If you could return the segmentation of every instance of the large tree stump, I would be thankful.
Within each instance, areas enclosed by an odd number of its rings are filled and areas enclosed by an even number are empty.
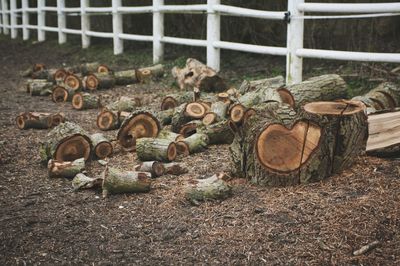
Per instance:
[[[329,74],[311,78],[302,82],[298,84],[290,85],[286,87],[294,97],[295,103],[297,107],[304,105],[305,103],[317,101],[330,101],[335,100],[342,99],[346,98],[347,94],[347,87],[345,82],[339,75],[335,74]]]
[[[164,166],[161,162],[155,161],[145,161],[147,162],[143,162],[140,164],[135,166],[134,169],[136,171],[145,172],[149,172],[153,178],[158,177],[164,175],[165,171],[165,167]]]
[[[100,107],[101,105],[99,96],[87,93],[77,93],[73,95],[72,102],[72,107],[77,110],[96,109]]]
[[[155,115],[148,111],[142,110],[137,110],[129,115],[122,123],[117,135],[117,139],[120,145],[125,149],[131,151],[135,149],[137,139],[144,137],[155,138],[158,134],[161,128],[160,124]]]
[[[48,165],[48,171],[49,177],[53,178],[55,177],[72,178],[85,169],[85,163],[84,158],[80,158],[71,162],[69,161],[60,162],[52,159],[49,160]]]
[[[16,121],[17,127],[20,129],[27,129],[31,128],[40,129],[47,129],[56,126],[65,121],[65,115],[62,113],[51,114],[51,113],[28,112],[24,112],[17,116]]]
[[[199,61],[190,57],[186,62],[186,67],[181,69],[176,67],[172,68],[172,74],[181,89],[190,88],[198,88],[202,91],[209,92],[220,92],[225,91],[227,87],[223,79],[219,76],[215,70],[205,65]]]
[[[165,139],[151,138],[140,138],[136,140],[136,152],[139,160],[144,161],[156,161],[169,162],[175,160],[177,154],[176,147],[175,143]]]
[[[46,162],[50,159],[54,159],[61,162],[66,161],[73,161],[82,157],[86,160],[88,160],[91,154],[92,146],[90,138],[86,131],[85,131],[78,125],[70,122],[62,123],[50,131],[47,135],[45,139],[41,144],[40,151],[40,156],[43,162]]]
[[[90,138],[92,142],[94,154],[97,158],[102,159],[103,159],[110,156],[113,152],[113,146],[111,143],[103,134],[99,133],[95,133],[90,136]]]
[[[197,204],[198,201],[214,200],[221,199],[225,199],[231,195],[231,187],[223,179],[223,174],[217,174],[205,179],[197,179],[189,181],[185,188],[185,197],[193,203]]]
[[[100,73],[97,73],[93,74],[89,74],[83,78],[83,84],[85,89],[92,91],[100,89],[109,89],[113,88],[115,84],[115,80],[114,76],[108,74]]]
[[[150,191],[151,181],[151,173],[128,171],[124,172],[114,168],[109,168],[108,165],[103,173],[103,182],[102,186],[103,190],[103,197],[107,197],[109,194],[130,193],[141,193]]]

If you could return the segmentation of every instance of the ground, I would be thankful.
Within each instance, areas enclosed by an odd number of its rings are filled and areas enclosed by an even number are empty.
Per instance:
[[[23,90],[19,72],[36,62],[44,63],[49,67],[57,67],[64,63],[71,64],[91,59],[97,50],[82,52],[78,46],[59,47],[53,42],[45,44],[34,44],[0,38],[0,171],[0,265],[42,264],[47,265],[64,264],[107,265],[111,264],[152,265],[190,264],[315,265],[400,265],[400,168],[398,160],[361,156],[354,166],[340,174],[318,183],[285,188],[264,188],[255,186],[242,179],[232,178],[233,196],[223,201],[207,202],[195,207],[184,199],[182,189],[186,181],[192,178],[208,176],[221,171],[230,172],[228,146],[211,146],[207,151],[179,160],[188,167],[189,173],[179,177],[165,176],[154,180],[150,194],[114,195],[106,199],[101,199],[101,191],[95,190],[72,192],[70,179],[49,179],[46,168],[39,163],[38,144],[44,140],[48,130],[18,130],[14,120],[18,113],[24,111],[63,111],[69,120],[78,123],[91,133],[98,132],[95,123],[97,110],[75,112],[69,104],[57,105],[45,97],[31,97]],[[138,85],[101,92],[107,102],[122,95],[143,96],[150,107],[157,109],[162,95],[170,91],[171,78],[166,76],[166,81],[149,85]],[[270,75],[275,72],[271,67],[265,72],[256,72],[270,64],[252,59],[253,63],[232,68],[223,73],[238,82],[238,72],[244,77],[247,70],[254,75]],[[122,151],[117,146],[115,155],[110,159],[109,165],[130,171],[137,162],[135,154]],[[138,58],[135,67],[148,65],[150,59],[138,56],[151,50],[135,51],[136,57],[122,56],[115,58],[109,55],[104,59],[116,68],[133,63],[133,59]],[[362,256],[353,256],[353,251],[377,239],[380,246]],[[88,175],[97,176],[104,167],[92,160],[88,165]],[[106,133],[114,138],[116,131]]]

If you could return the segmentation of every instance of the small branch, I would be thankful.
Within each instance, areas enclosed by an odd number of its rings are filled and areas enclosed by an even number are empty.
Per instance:
[[[373,249],[374,249],[381,243],[378,241],[374,241],[370,243],[361,247],[361,248],[353,252],[354,257],[355,256],[358,256],[366,253],[372,250]]]

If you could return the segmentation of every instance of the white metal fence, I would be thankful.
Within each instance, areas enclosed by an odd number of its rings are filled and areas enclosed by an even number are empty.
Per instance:
[[[163,0],[153,0],[152,5],[136,7],[130,6],[122,6],[122,0],[112,0],[112,7],[90,7],[90,0],[80,0],[80,7],[66,7],[66,0],[57,0],[57,6],[46,6],[46,0],[37,0],[37,6],[30,8],[28,0],[0,0],[0,33],[10,34],[12,38],[17,38],[20,30],[24,40],[30,39],[30,30],[36,30],[38,41],[45,41],[47,32],[57,32],[59,44],[66,43],[68,34],[82,35],[82,48],[90,47],[91,37],[113,38],[114,54],[123,54],[125,40],[153,42],[153,62],[157,63],[163,59],[163,45],[167,43],[192,46],[207,47],[207,64],[217,70],[220,70],[220,49],[227,49],[248,52],[283,56],[287,57],[286,72],[286,79],[288,84],[297,83],[302,80],[302,58],[316,58],[340,60],[385,62],[400,63],[400,53],[375,53],[309,49],[303,48],[304,19],[330,19],[363,18],[385,16],[400,15],[400,2],[372,4],[356,4],[306,3],[302,0],[288,0],[288,10],[282,11],[264,11],[231,6],[221,4],[221,0],[207,0],[207,4],[173,5],[165,5]],[[280,20],[287,25],[287,43],[286,47],[263,46],[223,41],[220,37],[220,15],[249,17],[270,20]],[[164,13],[205,13],[207,17],[207,40],[191,39],[164,36]],[[139,13],[152,13],[153,19],[153,30],[152,35],[137,35],[124,32],[122,23],[124,14],[137,14]],[[99,32],[91,30],[90,17],[97,14],[112,14],[113,32]],[[81,19],[81,30],[66,28],[66,15],[79,15]],[[58,27],[46,27],[45,12],[53,12],[57,14],[58,20]],[[37,13],[37,25],[30,25],[29,20],[29,13]],[[335,13],[340,15],[318,16],[304,15],[312,12]]]

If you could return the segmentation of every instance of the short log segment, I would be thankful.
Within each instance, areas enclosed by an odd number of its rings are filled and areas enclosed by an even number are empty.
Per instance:
[[[137,70],[133,69],[134,70],[129,70],[119,71],[114,73],[115,80],[115,84],[118,85],[122,86],[131,84],[138,83],[139,81],[137,75]]]
[[[216,122],[223,120],[225,120],[229,105],[229,103],[221,101],[219,101],[212,103],[209,113],[208,111],[202,120],[204,125],[210,125]]]
[[[51,82],[47,82],[46,80],[42,80],[41,79],[37,80],[31,80],[27,82],[27,90],[30,94],[32,96],[46,96],[51,94],[53,89],[53,83]]]
[[[116,111],[123,112],[121,111],[128,112],[132,112],[142,105],[140,98],[134,98],[123,96],[118,99],[118,100],[107,105],[105,108],[112,111]]]
[[[234,134],[231,129],[229,125],[229,121],[227,120],[223,120],[219,122],[214,124],[202,127],[198,130],[198,132],[206,134],[208,137],[208,143],[209,145],[218,144],[231,144],[233,140],[234,136]]]
[[[40,156],[43,162],[46,162],[50,159],[54,159],[61,162],[68,161],[73,161],[82,157],[86,160],[88,160],[91,154],[92,146],[90,138],[86,131],[85,131],[78,125],[71,122],[66,122],[60,124],[49,132],[46,137],[40,148]]]
[[[94,74],[89,74],[83,78],[83,80],[84,88],[88,90],[92,91],[100,89],[109,89],[113,88],[115,84],[115,80],[114,76],[106,74],[100,73],[96,73]]]
[[[103,159],[110,156],[113,152],[113,146],[111,143],[103,134],[99,133],[95,133],[90,136],[90,138],[92,142],[94,154],[96,158]]]
[[[28,112],[24,112],[17,116],[16,120],[16,124],[19,129],[27,129],[31,128],[38,129],[47,129],[56,126],[61,123],[65,121],[65,115],[61,113],[54,114],[48,113]]]
[[[31,66],[24,71],[21,72],[21,76],[27,78],[32,78],[32,77],[35,72],[39,72],[45,70],[46,68],[44,64],[40,64],[38,63]]]
[[[87,93],[75,93],[72,99],[72,107],[77,110],[96,109],[100,107],[101,105],[99,96]]]
[[[86,189],[98,187],[101,187],[103,180],[102,178],[94,178],[87,176],[86,175],[82,173],[79,173],[73,178],[72,183],[72,187],[74,191],[77,191],[81,189]]]
[[[291,85],[286,87],[290,92],[293,95],[295,103],[297,107],[304,105],[305,103],[317,101],[330,101],[335,100],[342,99],[346,98],[347,94],[347,87],[345,82],[339,75],[333,74],[324,75],[311,78],[302,82],[298,84]]]
[[[199,61],[192,58],[188,58],[186,62],[186,67],[181,69],[175,66],[172,70],[172,74],[181,89],[190,88],[198,88],[202,91],[209,92],[220,92],[225,91],[227,87],[223,79],[219,76],[215,70],[205,65]]]
[[[80,76],[79,76],[75,74],[69,74],[65,77],[64,81],[64,85],[67,90],[78,91],[82,90],[83,88],[83,84]]]
[[[126,171],[126,172],[113,168],[106,167],[105,171],[103,173],[103,182],[102,186],[104,199],[110,194],[131,193],[140,193],[149,192],[151,187],[151,173],[142,172]]]
[[[105,108],[98,114],[96,122],[98,128],[104,131],[109,130],[111,130],[119,128],[120,124],[119,117],[119,112],[115,111],[111,111]]]
[[[159,133],[157,137],[157,138],[161,139],[165,139],[170,141],[173,142],[178,141],[184,139],[184,136],[180,134],[172,132],[172,131],[166,129],[162,129]]]
[[[276,76],[276,77],[257,80],[250,81],[246,80],[242,82],[241,86],[239,87],[238,92],[243,95],[249,92],[263,88],[267,87],[273,89],[277,89],[282,87],[285,85],[285,81],[283,76]]]
[[[207,135],[203,133],[196,133],[180,141],[178,141],[178,143],[182,143],[183,145],[187,145],[187,146],[189,150],[190,154],[196,153],[204,151],[207,147],[209,143],[209,139]]]
[[[52,159],[49,160],[48,165],[48,173],[50,178],[58,177],[67,178],[73,178],[79,173],[85,169],[85,163],[84,158],[80,158],[71,162],[69,161],[60,162]]]
[[[188,173],[188,169],[184,167],[179,163],[175,163],[173,162],[171,163],[164,163],[163,165],[165,169],[165,174],[176,175],[181,175],[187,173]]]
[[[232,190],[227,182],[223,180],[223,174],[217,174],[205,179],[200,179],[190,180],[185,188],[185,195],[187,199],[191,202],[195,204],[199,201],[213,200],[224,199],[231,195]]]
[[[199,128],[203,126],[203,124],[201,120],[193,120],[183,125],[180,130],[179,133],[180,134],[186,138],[194,134],[198,131]]]
[[[70,89],[71,90],[66,89],[63,85],[56,85],[53,89],[51,97],[52,97],[53,102],[57,103],[68,102],[72,101],[73,96],[75,93],[75,91]]]
[[[189,102],[194,101],[194,96],[193,92],[181,92],[183,93],[175,94],[167,95],[167,96],[163,98],[161,105],[161,110],[173,109],[174,108],[182,104]]]
[[[171,131],[176,132],[174,133],[179,133],[183,125],[193,120],[194,119],[186,115],[186,105],[188,104],[183,104],[175,108],[174,113],[171,120]]]
[[[157,118],[162,126],[169,125],[172,123],[172,118],[174,114],[175,110],[176,109],[168,109],[166,110],[160,111],[156,113]]]
[[[136,171],[145,172],[149,172],[153,178],[158,177],[164,175],[165,171],[165,167],[164,166],[161,162],[155,161],[145,161],[147,162],[142,162],[142,163],[134,167],[135,172]]]
[[[84,63],[78,66],[72,67],[70,70],[76,73],[81,73],[83,76],[94,73],[103,73],[107,74],[111,71],[107,65],[101,64],[97,62],[91,62],[89,63]]]
[[[175,143],[165,139],[151,138],[141,138],[136,140],[136,150],[139,160],[144,161],[156,161],[169,162],[175,160],[177,153],[176,147]]]
[[[186,105],[185,111],[185,115],[194,119],[201,119],[205,116],[206,112],[206,108],[203,104],[196,102],[191,102]]]
[[[136,141],[140,138],[147,137],[152,138],[156,138],[161,128],[160,124],[155,115],[153,115],[150,111],[142,110],[137,110],[129,115],[122,123],[117,135],[117,139],[119,143],[124,149],[129,150],[134,150],[136,145]]]

